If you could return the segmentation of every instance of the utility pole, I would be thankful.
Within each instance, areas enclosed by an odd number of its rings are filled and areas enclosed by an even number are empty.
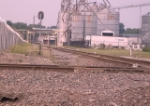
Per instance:
[[[77,13],[78,5],[78,1],[76,0],[76,11]]]
[[[44,14],[41,10],[38,14],[38,17],[40,21],[40,29],[39,36],[41,36],[41,32],[42,20],[44,18]],[[41,55],[42,53],[41,48],[42,50],[41,41],[39,45],[40,53]]]
[[[40,52],[40,56],[42,53],[42,49],[41,51],[42,47],[42,42],[40,42],[39,46]],[[42,20],[40,18],[40,29],[39,36],[41,36],[41,30]]]
[[[35,24],[35,20],[36,16],[34,14],[33,19],[33,24],[32,28],[33,32],[33,41],[36,41],[35,40],[35,30],[34,32]],[[34,43],[35,43],[36,42],[34,42]]]
[[[35,26],[35,14],[33,17],[33,29]]]
[[[141,34],[142,22],[142,6],[140,6],[139,11],[140,18],[139,21],[139,28]]]

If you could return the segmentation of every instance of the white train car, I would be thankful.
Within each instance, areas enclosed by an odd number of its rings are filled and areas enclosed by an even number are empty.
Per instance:
[[[110,45],[114,46],[118,47],[116,46],[123,47],[127,47],[129,43],[128,40],[128,38],[118,37],[110,37],[106,36],[108,37],[104,36],[95,36],[97,35],[93,36],[95,35],[91,36],[91,46],[97,45],[104,44],[107,46]]]
[[[134,45],[138,45],[142,42],[141,41],[140,39],[135,37],[135,38],[120,37],[116,37],[106,36],[102,36],[92,35],[88,37],[92,38],[90,39],[91,41],[91,45],[92,47],[97,46],[99,46],[101,44],[105,44],[105,46],[110,46],[111,45],[113,47],[123,47],[127,49],[130,47],[128,46]]]

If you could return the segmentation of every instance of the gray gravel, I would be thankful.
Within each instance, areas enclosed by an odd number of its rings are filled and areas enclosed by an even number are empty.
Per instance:
[[[19,100],[14,101],[10,101],[0,102],[0,106],[108,106],[109,103],[114,103],[120,106],[150,106],[150,74],[130,73],[101,73],[99,69],[97,70],[89,70],[77,69],[72,72],[68,72],[62,71],[62,72],[55,70],[19,70],[1,69],[0,80],[0,100],[4,97],[13,99],[18,98]],[[101,62],[94,59],[94,60],[90,58],[74,55],[70,53],[66,53],[60,52],[53,50],[51,54],[51,61],[50,59],[31,56],[32,57],[18,54],[5,53],[0,55],[1,63],[5,62],[6,63],[12,63],[17,62],[15,63],[44,64],[50,64],[69,65],[73,65],[106,66],[114,66],[113,64]],[[18,59],[22,59],[22,62],[18,61]],[[11,61],[8,60],[11,59]]]
[[[111,63],[107,63],[99,60],[84,56],[79,55],[75,55],[71,53],[62,52],[57,50],[52,50],[52,51],[51,55],[55,58],[54,61],[55,59],[55,64],[64,65],[70,65],[85,66],[113,66],[115,65]],[[118,66],[117,64],[116,66]]]
[[[15,102],[4,102],[0,103],[0,106],[5,106],[3,105],[12,106],[28,106],[26,105],[33,106],[88,106],[107,106],[111,102],[118,104],[120,106],[148,106],[150,103],[150,90],[149,92],[150,84],[150,75],[133,73],[135,74],[123,73],[100,73],[99,71],[77,70],[73,72],[68,73],[64,72],[60,72],[44,70],[1,70],[0,81],[1,85],[0,90],[0,94],[1,98],[5,96],[6,97],[17,97],[20,99]]]
[[[15,64],[55,64],[48,58],[41,57],[39,56],[27,55],[14,53],[4,52],[0,52],[0,63],[8,63],[12,64],[10,63]]]

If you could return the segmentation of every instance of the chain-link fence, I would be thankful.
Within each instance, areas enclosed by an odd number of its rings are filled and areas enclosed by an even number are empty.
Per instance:
[[[19,43],[27,42],[21,38],[21,36],[8,25],[7,24],[5,20],[4,22],[4,20],[0,18],[0,50],[4,50],[9,48],[14,45],[21,44]]]

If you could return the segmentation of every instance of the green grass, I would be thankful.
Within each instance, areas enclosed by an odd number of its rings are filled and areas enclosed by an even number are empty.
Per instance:
[[[65,47],[68,48],[79,50],[81,51],[95,53],[93,52],[100,54],[102,54],[114,56],[130,56],[130,51],[129,50],[121,49],[103,49],[105,50],[95,49],[81,48],[77,47],[67,46]],[[150,52],[137,51],[133,51],[133,57],[146,58],[150,58]]]
[[[150,47],[144,47],[143,50],[145,52],[150,52]]]
[[[38,48],[36,45],[33,45],[25,43],[23,44],[13,46],[10,48],[10,52],[15,53],[23,54],[27,54],[31,51],[35,51],[39,49]]]

